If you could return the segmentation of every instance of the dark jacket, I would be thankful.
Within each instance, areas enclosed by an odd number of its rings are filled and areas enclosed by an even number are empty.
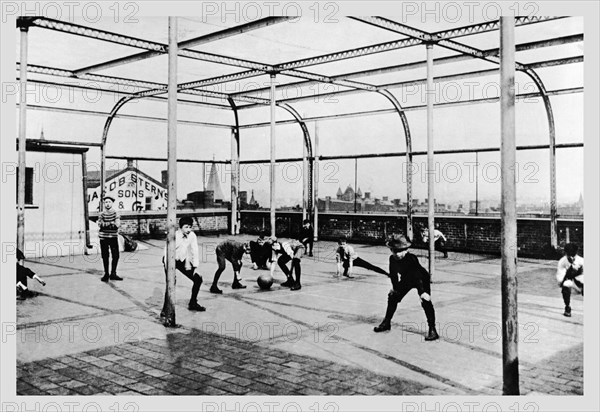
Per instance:
[[[402,286],[416,287],[419,291],[423,291],[423,284],[429,282],[429,272],[423,267],[422,267],[417,257],[409,251],[402,259],[398,259],[395,255],[391,255],[389,259],[389,274],[394,290],[399,291]]]
[[[307,228],[306,229],[303,225],[302,227],[299,234],[298,239],[299,240],[304,243],[304,242],[308,242],[310,243],[313,239],[314,231],[312,225],[311,225]]]

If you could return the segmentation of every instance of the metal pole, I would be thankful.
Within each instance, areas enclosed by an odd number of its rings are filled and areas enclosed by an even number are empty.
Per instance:
[[[302,207],[302,220],[307,219],[307,206],[308,202],[307,200],[309,195],[308,190],[308,162],[307,158],[308,154],[306,144],[303,138],[303,144],[302,142],[303,150],[303,163],[302,167],[303,173],[303,184]]]
[[[85,246],[84,253],[87,254],[88,253],[87,249],[92,248],[90,236],[89,225],[89,210],[87,188],[87,157],[85,152],[82,152],[81,156],[82,166],[82,175],[83,199],[84,217],[85,239]]]
[[[168,183],[167,228],[166,284],[166,289],[164,309],[165,313],[164,325],[172,327],[176,326],[175,307],[175,252],[176,248],[175,239],[177,227],[176,217],[177,201],[177,164],[176,160],[177,154],[177,51],[177,18],[169,16],[168,21],[169,29],[168,68]]]
[[[478,172],[478,152],[475,152],[476,161],[475,164],[476,177],[475,175],[476,183],[476,200],[475,211],[475,215],[478,216]]]
[[[355,158],[355,173],[354,198],[354,212],[356,215],[357,211],[357,158]]]
[[[314,158],[313,171],[314,175],[313,180],[313,205],[314,211],[313,218],[314,222],[313,226],[314,236],[314,241],[318,241],[318,198],[319,176],[319,143],[318,122],[315,122],[315,135]]]
[[[19,117],[19,133],[18,156],[18,180],[17,185],[18,189],[17,198],[17,204],[18,208],[17,217],[17,248],[25,254],[24,230],[25,218],[24,214],[25,206],[26,165],[26,120],[27,98],[26,88],[27,86],[27,67],[28,45],[28,25],[23,23],[20,27],[20,94]]]
[[[232,170],[231,177],[231,234],[234,235],[238,234],[238,221],[237,217],[238,209],[238,197],[239,193],[238,188],[239,183],[238,176],[239,165],[238,148],[235,129],[232,127],[231,134],[231,166]]]
[[[275,183],[276,177],[276,164],[275,160],[276,156],[276,145],[275,122],[275,98],[276,100],[275,91],[275,73],[271,73],[270,78],[270,142],[271,146],[270,169],[270,214],[271,236],[276,236],[276,214],[275,216],[276,204],[275,191],[276,187]]]
[[[434,144],[433,125],[433,108],[435,93],[433,79],[433,44],[429,42],[426,46],[427,58],[427,88],[426,92],[427,100],[427,169],[428,191],[428,220],[429,242],[429,272],[432,278],[434,276],[435,266],[434,258],[435,256],[435,238],[434,233],[435,229],[434,222],[435,205],[434,182],[435,175],[434,162],[434,152],[433,148]]]
[[[501,92],[501,154],[502,198],[501,218],[502,222],[501,248],[502,254],[501,264],[502,312],[503,354],[503,395],[519,395],[518,344],[517,297],[517,235],[515,171],[516,159],[515,126],[515,92],[514,88],[515,74],[515,52],[514,17],[500,17],[500,70]]]
[[[100,149],[101,153],[100,166],[100,188],[99,211],[103,211],[103,200],[105,195],[106,195],[105,191],[106,173],[106,158],[105,143],[103,143]]]

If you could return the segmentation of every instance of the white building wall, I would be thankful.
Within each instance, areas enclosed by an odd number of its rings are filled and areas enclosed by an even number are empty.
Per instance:
[[[24,252],[27,257],[36,257],[59,256],[85,253],[85,230],[81,155],[64,153],[27,152],[26,159],[26,166],[33,168],[33,205],[26,205],[25,214],[25,248]]]

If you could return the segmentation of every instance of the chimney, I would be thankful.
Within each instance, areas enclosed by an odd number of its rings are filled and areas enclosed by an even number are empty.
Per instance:
[[[164,186],[168,186],[168,172],[167,170],[163,170],[162,172],[161,170],[161,181]]]
[[[326,196],[325,205],[325,212],[328,212],[330,210],[331,196]]]
[[[127,168],[133,168],[134,166],[134,160],[129,158],[127,160]]]
[[[369,199],[371,198],[371,194],[370,192],[366,192],[364,193],[365,199]]]

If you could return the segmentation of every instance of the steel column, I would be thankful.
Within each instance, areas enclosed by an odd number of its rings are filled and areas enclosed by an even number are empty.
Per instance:
[[[176,275],[175,261],[177,220],[177,161],[177,80],[177,17],[169,17],[168,80],[168,190],[167,221],[167,241],[166,266],[166,290],[164,306],[164,325],[168,327],[174,327],[176,323],[175,303],[176,299],[175,293]]]
[[[233,111],[235,126],[231,130],[232,134],[231,135],[231,184],[231,223],[232,225],[231,230],[233,236],[239,234],[240,226],[240,205],[239,201],[240,181],[240,165],[239,161],[240,157],[239,122],[237,107],[233,99],[229,97],[228,101]]]
[[[502,255],[501,260],[502,320],[503,355],[503,395],[519,395],[517,292],[517,238],[516,193],[515,170],[516,158],[515,121],[515,50],[514,17],[501,17],[500,24],[500,51],[501,117],[501,168],[502,198],[501,219],[502,223],[501,242]]]
[[[312,195],[313,201],[313,221],[314,241],[318,241],[318,197],[319,175],[319,137],[318,122],[315,122],[315,140],[314,151],[313,174],[313,191]]]
[[[435,188],[434,183],[435,175],[434,152],[433,108],[435,93],[433,78],[433,44],[429,42],[426,46],[427,62],[427,88],[426,92],[427,108],[427,170],[428,192],[428,221],[429,243],[429,274],[433,278],[435,270],[435,227],[434,223],[435,203]]]
[[[20,100],[19,111],[19,129],[18,152],[17,211],[17,249],[25,254],[25,209],[26,163],[26,123],[27,101],[27,70],[28,48],[28,32],[29,28],[27,19],[18,19],[18,25],[20,29]]]
[[[84,220],[85,234],[85,254],[87,254],[87,248],[92,248],[93,246],[90,239],[89,222],[89,213],[87,187],[87,157],[85,152],[82,152],[81,156],[82,166],[82,175],[83,197]]]
[[[303,185],[302,194],[302,217],[303,223],[307,216],[307,212],[308,180],[307,172],[308,172],[307,148],[303,143],[302,172],[302,181]]]
[[[275,114],[276,101],[275,90],[275,73],[271,73],[270,78],[270,156],[270,214],[271,236],[276,236],[276,216],[275,212],[276,208],[276,198],[275,194],[276,188],[276,147]]]
[[[239,143],[237,136],[236,129],[232,127],[231,134],[231,235],[235,235],[239,234],[239,218],[238,220],[239,208]]]

